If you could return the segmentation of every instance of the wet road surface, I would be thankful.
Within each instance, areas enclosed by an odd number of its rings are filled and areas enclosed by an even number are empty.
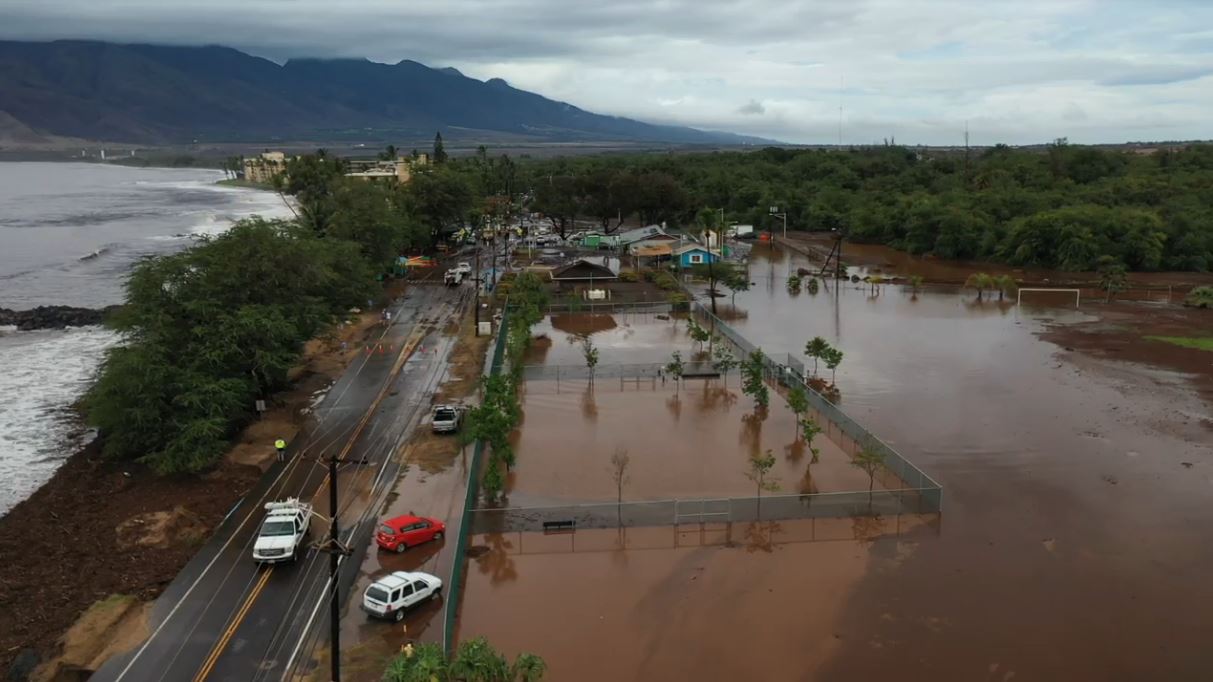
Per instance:
[[[232,512],[212,538],[156,602],[151,619],[152,636],[136,650],[108,661],[93,680],[281,680],[290,667],[304,660],[317,640],[306,636],[327,614],[328,555],[311,548],[294,563],[260,567],[251,560],[251,545],[264,513],[263,502],[295,496],[315,502],[317,512],[328,517],[327,468],[316,459],[345,451],[347,457],[367,464],[348,464],[338,473],[343,536],[356,553],[343,563],[342,582],[349,583],[377,519],[374,514],[399,466],[397,450],[428,409],[429,397],[443,371],[449,343],[442,343],[438,331],[459,308],[459,291],[433,286],[414,286],[394,306],[393,323],[374,346],[342,375],[288,451],[288,462],[274,465],[256,488]],[[314,518],[309,539],[318,543],[327,531],[327,523]]]

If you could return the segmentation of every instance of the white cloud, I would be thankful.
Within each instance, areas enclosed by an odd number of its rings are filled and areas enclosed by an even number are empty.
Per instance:
[[[942,0],[740,0],[728,3],[697,0],[356,0],[217,0],[176,6],[165,0],[6,0],[0,8],[0,36],[11,39],[79,38],[189,44],[220,43],[279,60],[295,56],[356,56],[392,62],[408,58],[439,66],[454,66],[473,78],[503,77],[514,85],[597,112],[762,135],[797,142],[835,142],[841,105],[844,142],[864,143],[892,136],[903,142],[958,143],[968,120],[975,142],[1038,142],[1065,136],[1076,142],[1213,137],[1206,113],[1213,105],[1213,5],[1191,0],[1021,0],[1011,3]]]

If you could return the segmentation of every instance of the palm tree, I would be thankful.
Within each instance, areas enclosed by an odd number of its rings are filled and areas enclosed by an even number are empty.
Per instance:
[[[547,670],[547,666],[544,660],[535,654],[523,653],[516,658],[512,667],[513,678],[519,682],[539,682]]]
[[[994,280],[991,276],[985,273],[974,273],[967,278],[964,284],[964,288],[969,288],[976,289],[977,293],[977,301],[982,301],[984,290],[992,288]]]
[[[1004,301],[1004,296],[1015,294],[1018,290],[1018,285],[1015,279],[1009,275],[1003,274],[992,278],[992,286],[999,291],[999,302]]]
[[[509,664],[505,657],[497,651],[482,636],[460,643],[448,670],[451,678],[471,682],[509,682],[512,676]]]

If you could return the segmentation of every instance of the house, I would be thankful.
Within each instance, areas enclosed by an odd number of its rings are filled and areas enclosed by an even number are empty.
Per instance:
[[[682,240],[675,236],[663,233],[658,233],[626,244],[626,250],[633,255],[638,255],[639,250],[647,249],[652,247],[663,246],[672,249],[677,247]]]
[[[673,254],[679,267],[688,267],[696,265],[719,262],[720,258],[718,252],[709,250],[709,249],[699,244],[688,244],[674,250]]]
[[[609,298],[609,291],[606,286],[618,280],[618,275],[607,266],[581,259],[560,267],[554,268],[549,275],[552,281],[558,284],[561,290],[583,293],[588,297],[597,297],[604,294],[591,294],[587,292],[608,292],[604,295]]]
[[[630,244],[650,238],[656,235],[664,234],[662,227],[658,225],[651,225],[646,227],[634,229],[618,233],[608,238],[610,245],[617,247],[626,247]]]

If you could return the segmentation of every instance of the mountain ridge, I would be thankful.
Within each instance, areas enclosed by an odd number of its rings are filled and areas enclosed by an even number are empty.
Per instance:
[[[76,40],[45,42],[0,41],[0,115],[40,134],[128,143],[235,142],[323,137],[389,139],[394,135],[470,130],[523,136],[541,142],[615,141],[687,144],[770,144],[771,140],[679,126],[651,124],[624,117],[591,113],[574,105],[513,87],[501,77],[480,81],[451,67],[435,68],[405,58],[392,65],[358,58],[293,58],[281,64],[220,45],[191,47]]]

